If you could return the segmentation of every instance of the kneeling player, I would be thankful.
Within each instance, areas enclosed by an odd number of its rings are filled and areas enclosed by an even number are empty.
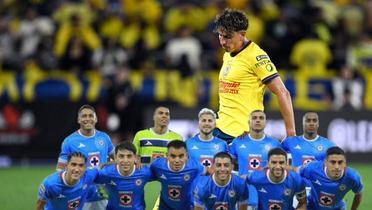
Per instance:
[[[264,170],[258,171],[253,172],[247,176],[246,183],[253,185],[257,189],[258,195],[258,209],[265,210],[271,210],[275,209],[282,210],[292,209],[293,197],[296,196],[299,201],[299,203],[296,209],[306,209],[306,199],[305,182],[300,175],[292,171],[288,171],[285,169],[287,165],[287,153],[283,149],[279,148],[275,148],[270,150],[268,154],[268,168]]]
[[[213,160],[214,164],[214,174],[210,176],[199,177],[196,181],[196,186],[194,190],[194,210],[201,210],[206,209],[210,210],[219,209],[223,210],[236,209],[237,205],[239,210],[247,210],[248,189],[244,182],[244,179],[238,176],[231,173],[233,168],[232,159],[228,153],[224,152],[220,152],[215,155]]]
[[[359,175],[352,169],[346,166],[346,159],[344,151],[338,147],[332,147],[327,150],[325,161],[314,161],[305,166],[300,169],[300,174],[305,178],[311,182],[312,186],[310,195],[308,199],[308,210],[315,210],[346,209],[342,198],[351,190],[355,193],[351,209],[356,210],[361,202],[363,186]]]

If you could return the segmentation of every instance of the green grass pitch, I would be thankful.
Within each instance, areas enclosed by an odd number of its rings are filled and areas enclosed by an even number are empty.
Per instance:
[[[2,210],[24,210],[35,209],[35,204],[37,197],[37,189],[42,180],[50,173],[54,172],[54,168],[48,167],[37,167],[23,168],[16,167],[8,169],[0,169],[0,205]],[[363,200],[359,209],[363,210],[367,210],[371,209],[372,203],[372,179],[368,178],[372,173],[372,165],[353,164],[355,165],[350,165],[359,172],[362,178],[364,185]],[[145,197],[147,206],[147,209],[151,209],[159,193],[159,185],[156,181],[151,183],[147,184]],[[345,198],[349,210],[353,197],[353,193],[349,192]]]

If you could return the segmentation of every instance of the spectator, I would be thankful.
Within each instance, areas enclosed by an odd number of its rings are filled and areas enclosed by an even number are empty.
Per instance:
[[[339,110],[343,108],[347,105],[350,105],[353,109],[358,110],[362,109],[363,88],[363,84],[361,80],[351,66],[346,65],[341,68],[341,71],[337,77],[333,79],[332,83],[334,96],[333,107],[335,110]]]

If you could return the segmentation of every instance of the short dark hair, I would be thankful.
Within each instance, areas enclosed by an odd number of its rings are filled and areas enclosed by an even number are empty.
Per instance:
[[[178,140],[174,140],[170,141],[167,145],[167,147],[168,151],[171,147],[177,149],[184,148],[186,151],[186,145],[184,141]]]
[[[213,160],[214,163],[216,159],[219,158],[228,158],[232,164],[233,160],[230,154],[226,152],[220,152],[216,154],[215,153]]]
[[[92,106],[88,104],[85,104],[81,106],[78,111],[78,114],[80,114],[83,109],[89,109],[93,111],[95,113],[96,113],[95,108]]]
[[[227,8],[223,12],[223,13],[217,16],[214,22],[215,23],[215,27],[214,31],[216,32],[220,29],[226,32],[236,32],[244,30],[245,31],[248,29],[249,25],[248,19],[244,12],[239,10]]]
[[[122,142],[115,146],[115,154],[117,154],[119,150],[127,150],[133,152],[135,155],[137,151],[137,150],[133,143],[127,141],[123,141],[125,142]]]
[[[327,156],[334,155],[341,155],[345,156],[345,154],[344,150],[337,146],[333,146],[335,147],[329,147],[331,148],[327,149],[326,154],[327,159],[329,157]]]
[[[67,162],[71,162],[69,161],[73,158],[71,157],[79,157],[83,158],[85,163],[87,162],[87,158],[86,157],[83,153],[79,152],[73,152],[69,154],[67,158]]]
[[[278,147],[279,148],[274,148],[269,151],[268,154],[268,161],[272,155],[281,155],[285,156],[286,161],[287,159],[287,154],[283,149]]]

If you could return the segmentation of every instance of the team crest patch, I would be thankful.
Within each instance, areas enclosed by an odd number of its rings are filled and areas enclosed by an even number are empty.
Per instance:
[[[93,154],[88,156],[88,160],[91,167],[98,167],[100,163],[100,155],[98,152],[97,154]]]
[[[268,207],[269,210],[282,210],[282,207],[280,203],[273,202],[269,202]]]
[[[179,186],[168,186],[168,193],[169,199],[175,201],[179,201],[181,196],[181,187]]]
[[[138,187],[139,186],[142,184],[142,179],[137,179],[136,181],[135,179],[135,183]]]
[[[185,182],[186,181],[190,180],[190,175],[189,174],[185,174],[184,177]]]
[[[312,157],[303,157],[302,160],[302,165],[305,166],[309,163],[315,159]]]
[[[229,197],[234,197],[236,194],[237,193],[233,190],[229,190],[228,193]]]
[[[104,145],[104,140],[103,139],[100,139],[96,140],[96,145],[98,148],[102,148]]]
[[[340,192],[341,191],[345,191],[347,187],[346,186],[345,184],[341,184],[339,187]]]
[[[219,148],[219,145],[215,144],[217,145],[214,145],[214,149],[217,150],[219,150],[220,146]]]
[[[203,166],[207,167],[211,167],[213,164],[213,158],[211,157],[212,158],[202,157],[200,158],[200,162]]]
[[[262,161],[261,157],[257,156],[253,156],[252,158],[251,155],[248,159],[248,165],[249,163],[248,168],[250,170],[260,170],[261,168],[261,161]]]
[[[68,206],[67,210],[73,210],[77,209],[80,205],[80,198],[82,197],[77,197],[79,198],[74,198],[76,199],[70,200],[68,201],[68,205],[66,206]]]
[[[284,194],[285,196],[289,196],[291,193],[291,189],[287,188],[284,190]]]
[[[320,192],[319,199],[319,204],[322,206],[330,207],[333,206],[334,200],[335,200],[335,196],[336,195],[323,192]]]
[[[133,198],[132,197],[132,192],[119,192],[119,205],[122,207],[131,207],[132,205]]]
[[[215,210],[228,210],[229,208],[227,203],[216,203],[213,208]]]
[[[324,150],[323,149],[323,146],[319,145],[318,147],[317,145],[317,150],[320,151]]]

